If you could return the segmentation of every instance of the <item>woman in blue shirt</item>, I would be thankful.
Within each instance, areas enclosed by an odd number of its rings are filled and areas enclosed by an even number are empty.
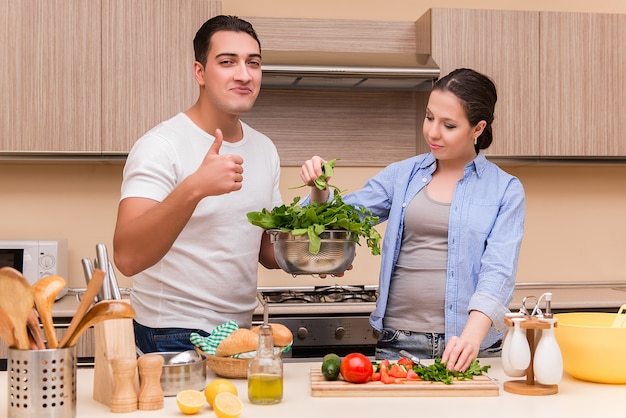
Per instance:
[[[343,197],[346,203],[371,210],[382,222],[388,221],[383,244],[377,305],[369,320],[380,335],[376,350],[376,359],[397,359],[399,351],[403,349],[421,358],[441,358],[451,370],[466,370],[476,357],[500,355],[502,334],[506,330],[503,320],[512,296],[524,226],[525,198],[523,187],[519,180],[488,161],[480,151],[492,143],[492,125],[497,97],[495,86],[491,79],[471,69],[458,69],[438,80],[430,95],[423,124],[423,134],[431,152],[391,164],[368,181],[362,189]],[[302,166],[301,176],[306,185],[313,186],[313,180],[321,174],[322,158],[315,156]],[[330,192],[312,187],[311,200],[326,201]]]

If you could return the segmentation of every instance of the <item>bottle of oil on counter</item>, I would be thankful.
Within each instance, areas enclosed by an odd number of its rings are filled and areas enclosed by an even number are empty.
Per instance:
[[[274,354],[273,337],[271,326],[267,325],[262,325],[259,330],[259,339],[256,357],[249,362],[247,377],[248,385],[248,397],[250,402],[254,404],[273,404],[278,403],[282,400],[283,394],[283,365],[280,356]]]

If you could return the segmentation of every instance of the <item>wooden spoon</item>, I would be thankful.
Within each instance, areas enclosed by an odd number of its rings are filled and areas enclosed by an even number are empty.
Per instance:
[[[64,337],[60,345],[61,348],[71,347],[76,344],[77,340],[86,329],[97,323],[107,320],[113,319],[134,318],[135,312],[131,305],[125,301],[115,300],[105,300],[97,303],[90,308],[80,321],[73,331],[69,335],[67,339]]]
[[[8,347],[12,348],[16,348],[17,342],[15,335],[15,329],[13,324],[11,320],[2,307],[0,307],[0,336]]]
[[[34,298],[30,284],[26,278],[18,271],[10,267],[4,267],[0,268],[0,305],[8,316],[13,324],[16,338],[16,348],[26,350],[30,348],[29,338],[27,329],[28,323],[28,318],[34,307]]]
[[[87,285],[87,287],[75,314],[72,319],[68,328],[65,332],[59,346],[63,348],[68,346],[68,341],[74,332],[89,308],[93,302],[95,297],[101,289],[105,275],[103,271],[99,269],[94,269],[93,274]]]
[[[48,348],[53,349],[58,347],[58,341],[53,323],[52,308],[57,296],[67,283],[64,278],[60,276],[52,275],[41,279],[32,285],[35,305],[45,333],[48,344]]]
[[[30,313],[27,322],[27,327],[29,335],[29,345],[32,350],[40,349],[44,349],[46,348],[45,344],[41,335],[41,331],[38,319],[34,309]]]

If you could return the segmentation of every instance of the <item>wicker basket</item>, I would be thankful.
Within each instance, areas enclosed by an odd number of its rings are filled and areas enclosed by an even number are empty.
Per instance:
[[[209,355],[205,353],[203,355],[207,357],[206,364],[209,368],[219,376],[227,378],[247,378],[247,374],[248,364],[250,359],[241,359],[229,357],[221,357]]]

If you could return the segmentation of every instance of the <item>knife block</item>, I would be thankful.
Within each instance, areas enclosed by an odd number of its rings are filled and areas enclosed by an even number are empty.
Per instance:
[[[135,340],[132,319],[109,319],[94,325],[95,345],[94,370],[93,399],[105,405],[110,406],[115,387],[115,382],[111,362],[116,359],[131,358],[136,358]],[[136,394],[139,390],[139,374],[135,372],[133,378],[132,384]]]

